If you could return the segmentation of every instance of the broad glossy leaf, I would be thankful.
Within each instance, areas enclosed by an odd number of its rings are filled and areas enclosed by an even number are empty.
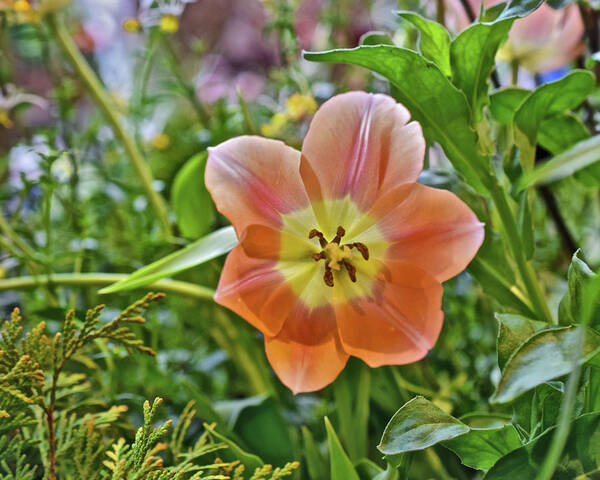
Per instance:
[[[529,171],[533,166],[533,149],[537,141],[538,131],[544,118],[573,109],[583,102],[588,95],[592,92],[595,86],[595,77],[590,71],[576,70],[559,80],[540,86],[525,99],[515,114],[514,121],[520,135],[516,138],[522,151],[522,164],[525,171]]]
[[[435,65],[416,52],[403,48],[388,46],[362,46],[352,49],[344,49],[321,52],[305,52],[305,58],[314,61],[347,63],[365,67],[386,77],[394,87],[395,97],[409,109],[413,118],[421,123],[426,137],[429,141],[437,141],[443,148],[447,156],[468,183],[481,193],[485,191],[481,178],[487,178],[488,160],[478,152],[478,140],[476,134],[470,127],[471,112],[463,93],[451,84],[442,71]]]
[[[516,87],[508,87],[495,92],[490,95],[490,111],[495,120],[504,125],[512,125],[514,120],[514,116],[520,105],[531,92],[532,91]]]
[[[514,19],[505,19],[489,24],[475,23],[464,30],[453,40],[450,49],[453,83],[464,92],[472,109],[474,123],[481,121],[483,106],[488,103],[489,78],[495,66],[495,59],[497,51],[506,38],[511,27]]]
[[[328,442],[330,457],[330,479],[333,480],[361,480],[360,479],[350,460],[346,454],[328,418],[325,416],[325,425],[327,433]]]
[[[125,279],[102,289],[99,293],[103,294],[132,289],[146,285],[166,277],[170,277],[182,271],[196,266],[230,251],[238,242],[234,229],[230,226],[222,228],[159,260],[138,270]]]
[[[546,118],[542,121],[538,135],[538,143],[545,149],[554,155],[561,153],[579,142],[589,138],[590,134],[587,128],[578,117],[570,113],[562,113]]]
[[[467,433],[456,438],[443,442],[442,445],[456,453],[459,457],[464,465],[480,470],[487,470],[495,464],[499,459],[522,445],[518,434],[515,428],[511,425],[506,425],[500,428],[480,429],[472,429]]]
[[[380,31],[369,31],[361,36],[359,43],[361,45],[394,45],[394,42],[392,38],[388,33]]]
[[[575,324],[581,322],[582,306],[584,291],[584,286],[589,279],[596,275],[583,260],[579,258],[579,252],[576,252],[573,256],[568,272],[568,286],[567,291],[561,301],[559,307],[559,323],[563,325]]]
[[[523,317],[519,315],[511,314],[496,314],[495,316],[498,321],[498,333],[497,342],[498,364],[501,370],[503,369],[511,355],[527,340],[537,332],[548,327],[547,323]]]
[[[212,199],[204,183],[204,171],[206,160],[206,153],[195,156],[188,160],[175,177],[173,184],[171,199],[173,209],[175,213],[178,227],[183,236],[189,238],[197,238],[204,234],[208,231],[216,216]]]
[[[553,479],[574,479],[580,475],[595,470],[600,463],[600,413],[597,412],[580,416],[572,422],[572,427]],[[535,480],[546,457],[552,440],[553,433],[557,430],[553,428],[548,430],[522,447],[501,458],[488,472],[483,479],[487,480]]]
[[[435,63],[446,76],[451,76],[450,59],[450,37],[446,29],[441,25],[434,21],[426,19],[414,12],[400,11],[398,15],[412,23],[420,32],[418,47],[423,56]]]
[[[600,134],[580,142],[529,172],[524,174],[519,181],[517,186],[520,191],[535,185],[552,183],[573,174],[573,173],[597,162],[600,160]]]
[[[581,332],[578,326],[549,329],[538,332],[531,337],[517,349],[507,361],[495,393],[490,400],[493,403],[505,403],[511,401],[527,391],[543,383],[567,374],[571,372],[574,361],[580,353],[579,349],[580,345],[579,336]],[[595,357],[600,350],[600,335],[590,329],[586,331],[580,363],[584,363]]]
[[[507,5],[500,15],[495,21],[499,21],[507,18],[527,16],[539,7],[543,2],[543,0],[510,0]]]
[[[451,439],[469,432],[470,428],[459,420],[443,411],[434,404],[423,397],[417,396],[409,401],[396,412],[389,422],[385,429],[380,444],[376,448],[387,457],[391,457],[408,452],[425,449],[445,440]]]

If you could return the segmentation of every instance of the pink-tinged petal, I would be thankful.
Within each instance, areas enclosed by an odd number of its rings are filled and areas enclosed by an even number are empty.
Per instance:
[[[377,196],[396,185],[416,181],[423,167],[425,144],[420,125],[414,122],[407,124],[410,116],[406,108],[385,95],[352,92],[336,96],[324,103],[314,116],[302,147],[302,157],[300,171],[311,201],[349,196],[364,210],[371,206]]]
[[[241,240],[241,245],[245,252],[249,257],[275,260],[284,260],[288,261],[292,260],[307,261],[311,260],[311,255],[316,252],[316,247],[310,243],[307,234],[302,238],[293,235],[284,230],[278,230],[262,225],[249,225],[245,230]]]
[[[232,310],[266,335],[276,336],[280,331],[291,308],[297,300],[297,296],[290,287],[281,273],[274,269],[276,262],[272,260],[259,259],[248,257],[242,246],[238,244],[228,255],[220,279],[215,298],[216,302]]]
[[[264,224],[278,229],[281,225],[281,215],[304,208],[309,205],[308,198],[299,174],[300,153],[292,148],[279,141],[250,136],[242,136],[224,142],[213,148],[209,148],[209,154],[206,169],[206,184],[219,211],[231,221],[239,237],[248,224]]]
[[[377,367],[383,365],[412,363],[424,357],[433,346],[438,338],[443,322],[443,313],[441,309],[442,289],[441,284],[428,273],[410,264],[399,262],[387,262],[387,268],[377,280],[371,296],[357,298],[349,302],[336,306],[336,316],[341,340],[344,350],[351,355],[359,357],[371,367]]]
[[[265,348],[268,359],[278,377],[294,394],[315,391],[325,387],[337,377],[344,367],[348,359],[348,354],[343,350],[338,337],[333,308],[329,306],[319,307],[311,310],[298,301],[290,313],[280,333],[275,337],[265,337]]]
[[[370,229],[383,235],[386,240],[392,244],[386,252],[386,258],[395,261],[404,261],[420,267],[434,276],[438,281],[442,282],[460,273],[474,257],[483,241],[484,235],[483,225],[469,207],[450,191],[436,189],[416,183],[399,187],[379,199],[370,214],[380,220]],[[368,244],[369,230],[360,239]]]

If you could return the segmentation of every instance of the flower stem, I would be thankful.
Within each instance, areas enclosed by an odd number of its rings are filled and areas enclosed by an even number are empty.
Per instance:
[[[15,277],[0,280],[0,291],[25,289],[51,285],[64,286],[74,286],[78,287],[93,286],[99,287],[109,285],[127,278],[128,274],[96,273],[61,273],[48,276],[40,275],[36,277],[30,276]],[[163,291],[202,300],[212,299],[215,292],[210,288],[186,282],[170,280],[161,280],[143,288]]]
[[[521,237],[514,214],[509,204],[506,193],[495,178],[493,181],[489,182],[489,190],[504,228],[509,245],[510,250],[517,266],[519,273],[534,309],[540,320],[545,321],[551,324],[556,323],[550,312],[539,282],[535,275],[535,271],[525,255]]]
[[[111,126],[115,135],[122,144],[142,184],[150,203],[156,214],[166,235],[170,234],[170,224],[168,218],[166,202],[153,187],[152,173],[143,158],[134,140],[127,132],[112,101],[102,85],[99,79],[78,49],[73,39],[62,22],[54,12],[46,16],[46,21],[49,28],[63,52],[75,70]]]

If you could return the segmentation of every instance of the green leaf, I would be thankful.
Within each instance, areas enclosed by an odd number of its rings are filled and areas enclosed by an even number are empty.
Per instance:
[[[208,231],[216,216],[212,199],[204,183],[204,172],[206,161],[206,152],[195,156],[188,160],[175,177],[173,184],[171,199],[172,206],[176,216],[177,224],[182,235],[188,238],[197,238],[204,234]]]
[[[386,470],[384,470],[372,461],[366,458],[363,458],[357,462],[355,468],[361,480],[398,480],[399,477],[398,470],[388,463]],[[313,478],[326,478],[324,477],[310,477]]]
[[[138,270],[125,279],[100,290],[99,293],[104,294],[131,289],[150,284],[165,277],[169,277],[196,266],[230,251],[238,243],[234,228],[229,226],[222,228],[159,260]]]
[[[471,186],[481,193],[486,191],[481,178],[488,179],[489,160],[481,155],[478,149],[477,135],[470,127],[471,112],[463,93],[451,84],[442,71],[434,64],[415,52],[404,48],[385,46],[362,46],[354,49],[342,49],[316,53],[307,51],[304,55],[307,60],[323,62],[339,62],[362,66],[380,74],[387,78],[395,88],[394,93],[396,99],[407,107],[416,121],[420,122],[427,140],[439,143],[454,166]]]
[[[523,17],[528,15],[537,9],[543,2],[543,0],[511,0],[496,20],[499,21],[508,18],[519,17]]]
[[[508,87],[495,92],[490,95],[490,111],[492,115],[500,124],[508,126],[513,124],[515,114],[521,104],[532,91],[516,87]]]
[[[417,396],[409,401],[398,410],[391,419],[385,429],[380,443],[377,448],[382,453],[392,458],[402,453],[425,449],[445,440],[451,439],[469,432],[470,428],[459,420],[443,411],[434,404],[423,397]]]
[[[446,29],[441,25],[434,21],[426,19],[416,13],[407,11],[399,11],[398,15],[413,24],[419,30],[419,41],[418,46],[419,50],[424,57],[435,63],[446,76],[451,76],[450,57],[450,37]]]
[[[490,400],[493,403],[505,403],[511,401],[527,391],[543,383],[570,373],[575,359],[579,353],[579,336],[581,332],[578,326],[548,329],[536,333],[520,346],[507,361],[495,393]],[[593,358],[600,350],[600,335],[589,328],[586,332],[582,355],[579,362],[585,363]]]
[[[537,332],[548,327],[547,323],[523,317],[519,315],[511,314],[497,314],[495,316],[498,321],[498,331],[497,344],[498,364],[501,370],[505,367],[506,363],[512,354],[527,340]]]
[[[473,124],[481,121],[483,106],[488,103],[489,78],[495,66],[495,59],[497,51],[506,38],[514,20],[509,18],[489,24],[475,23],[461,32],[452,42],[450,49],[453,83],[465,93],[473,113]]]
[[[591,137],[587,128],[578,117],[570,113],[561,113],[543,120],[538,133],[538,143],[544,148],[554,155],[561,153],[577,143]]]
[[[472,468],[480,470],[487,470],[495,464],[501,457],[522,446],[518,433],[512,425],[506,425],[500,428],[482,429],[472,429],[467,433],[451,440],[444,441],[442,445],[457,454],[463,464]]]
[[[519,204],[518,217],[518,222],[519,230],[521,235],[524,252],[526,259],[529,260],[533,258],[535,246],[534,230],[530,207],[530,201],[528,192],[522,192]]]
[[[515,114],[514,119],[518,134],[517,142],[521,150],[521,161],[524,171],[529,171],[533,166],[533,159],[534,148],[537,142],[538,131],[544,118],[573,109],[583,102],[588,95],[592,92],[595,86],[595,77],[590,71],[576,70],[559,80],[540,86],[525,99]]]
[[[552,478],[561,479],[574,479],[580,475],[595,470],[600,463],[600,442],[596,439],[600,438],[600,413],[597,412],[580,416],[572,422],[570,433],[556,471]],[[485,474],[484,480],[535,480],[546,457],[556,428],[551,428],[525,445],[503,457]]]
[[[369,31],[361,36],[359,42],[360,45],[394,45],[394,42],[392,38],[388,33],[379,31]]]
[[[580,142],[529,172],[524,174],[517,183],[517,188],[519,191],[535,185],[539,185],[548,184],[559,180],[571,175],[575,172],[595,163],[600,159],[600,134]]]
[[[302,426],[301,430],[303,439],[303,448],[302,450],[310,478],[326,478],[326,465],[324,460],[321,455],[312,435],[310,431],[306,426]]]
[[[568,272],[568,287],[566,292],[559,305],[559,324],[566,325],[581,323],[582,308],[582,304],[584,296],[584,290],[587,280],[595,276],[595,274],[583,260],[579,258],[579,250],[573,256]]]
[[[361,480],[360,479],[350,460],[344,451],[338,438],[328,418],[324,417],[327,434],[330,457],[330,479],[333,480]]]

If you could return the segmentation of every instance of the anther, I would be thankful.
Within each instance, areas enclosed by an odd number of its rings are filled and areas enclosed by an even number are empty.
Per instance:
[[[312,254],[312,258],[316,261],[318,261],[322,259],[326,259],[326,256],[324,252],[320,252],[318,253],[314,253]]]
[[[338,226],[335,237],[332,241],[332,243],[335,243],[340,244],[341,239],[345,234],[346,233],[344,228],[340,226]]]
[[[334,279],[333,274],[330,268],[326,267],[323,279],[324,279],[324,282],[327,286],[332,287],[334,286]]]
[[[352,264],[345,260],[342,261],[342,262],[347,271],[351,281],[355,283],[357,280],[356,273],[356,269]]]
[[[319,240],[320,246],[324,249],[327,244],[327,242],[324,237],[322,233],[316,229],[312,229],[309,233],[309,234],[308,238],[311,239],[317,237]]]
[[[369,251],[366,245],[360,242],[356,242],[352,244],[351,243],[350,248],[355,247],[361,254],[365,261],[369,259]]]

